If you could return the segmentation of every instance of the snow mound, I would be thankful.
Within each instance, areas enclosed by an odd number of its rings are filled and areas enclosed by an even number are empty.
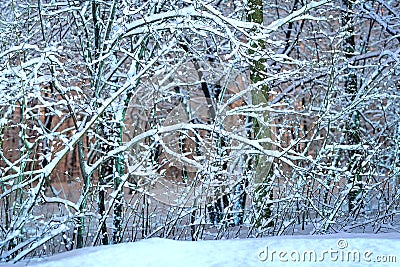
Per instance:
[[[340,265],[345,266],[398,266],[400,259],[400,234],[334,234],[336,235],[313,236],[285,236],[255,239],[243,239],[204,241],[177,241],[158,238],[154,238],[131,243],[126,243],[115,245],[85,248],[72,251],[45,258],[26,260],[12,266],[38,266],[43,267],[48,266],[55,267],[59,266],[78,267],[101,266],[122,267],[141,266],[150,267],[154,266],[175,267],[183,266],[187,267],[224,266],[336,266]]]

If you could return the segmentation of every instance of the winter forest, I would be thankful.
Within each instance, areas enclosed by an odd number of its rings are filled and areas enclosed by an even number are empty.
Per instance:
[[[400,232],[400,2],[393,0],[208,0],[1,0],[0,8],[0,261],[12,262],[87,247],[137,241],[153,237],[191,241],[293,235]]]

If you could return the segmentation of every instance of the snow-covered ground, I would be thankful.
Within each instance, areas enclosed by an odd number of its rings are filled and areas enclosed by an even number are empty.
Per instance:
[[[143,266],[148,267],[153,266],[174,267],[183,266],[187,267],[224,266],[365,266],[400,266],[400,234],[387,234],[375,235],[369,234],[340,234],[321,236],[285,236],[256,239],[242,239],[192,242],[188,241],[178,241],[156,238],[130,243],[98,247],[93,247],[76,250],[50,257],[20,262],[13,266],[63,266],[70,267],[74,266],[85,267],[94,266],[98,267],[103,266],[111,267],[128,266]]]

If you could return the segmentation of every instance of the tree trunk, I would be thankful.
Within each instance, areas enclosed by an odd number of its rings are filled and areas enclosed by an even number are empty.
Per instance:
[[[257,215],[255,225],[258,227],[272,226],[270,220],[272,211],[271,206],[268,202],[272,197],[273,192],[271,187],[272,165],[272,159],[269,158],[263,155],[257,155],[254,160],[253,168],[255,168],[255,179],[254,177],[255,188],[254,203]],[[268,86],[261,83],[264,79],[266,72],[265,66],[266,60],[262,58],[251,62],[250,68],[250,77],[252,85],[257,87],[252,90],[252,105],[263,105],[268,104],[269,95],[268,94]],[[264,111],[261,117],[253,119],[253,124],[254,138],[257,139],[271,138],[271,130],[268,124],[269,118],[268,112]],[[263,24],[263,7],[262,0],[250,0],[248,4],[249,6],[249,12],[247,16],[247,21],[257,23],[261,25]],[[265,50],[265,44],[264,40],[260,40],[253,43],[249,53],[252,55],[256,56],[258,49]],[[271,149],[271,143],[263,143],[263,149]]]
[[[349,150],[348,156],[349,158],[347,166],[349,173],[348,182],[351,186],[348,196],[348,208],[350,213],[354,213],[356,207],[360,207],[357,203],[357,197],[361,192],[361,164],[360,155],[361,151],[353,150]],[[342,16],[342,24],[348,35],[344,40],[343,47],[345,58],[349,59],[355,55],[356,44],[353,24],[354,24],[353,18],[351,14],[353,9],[353,3],[349,0],[343,0],[343,9],[345,10]],[[345,134],[348,145],[361,145],[360,130],[360,113],[355,109],[350,115],[350,117],[346,124]],[[345,92],[351,103],[355,98],[358,90],[357,77],[355,72],[348,65],[345,71],[345,81],[344,79]]]

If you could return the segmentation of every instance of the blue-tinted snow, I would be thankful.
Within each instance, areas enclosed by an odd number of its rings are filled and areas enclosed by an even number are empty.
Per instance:
[[[178,241],[156,238],[149,239],[131,243],[80,249],[45,258],[21,262],[13,266],[64,266],[68,267],[77,266],[82,267],[97,266],[125,267],[138,266],[188,267],[225,266],[373,266],[400,266],[400,234],[343,234],[316,236],[285,236],[256,239],[243,239],[208,241]]]

